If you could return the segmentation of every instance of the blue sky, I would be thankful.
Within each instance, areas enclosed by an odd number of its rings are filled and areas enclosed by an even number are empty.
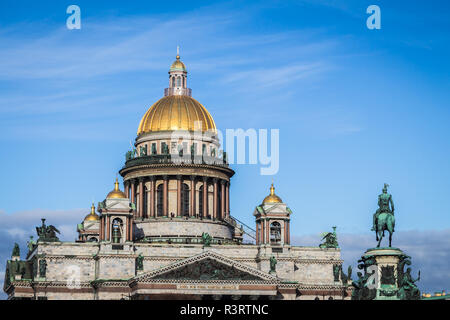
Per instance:
[[[161,97],[167,84],[167,72],[180,44],[182,60],[187,64],[193,96],[208,108],[219,128],[280,128],[280,171],[274,176],[276,192],[293,210],[291,233],[299,239],[299,245],[309,245],[320,241],[319,234],[335,225],[347,239],[369,236],[371,220],[383,182],[389,183],[396,207],[397,231],[413,249],[417,231],[422,242],[417,243],[416,255],[425,261],[436,259],[449,265],[448,240],[426,242],[427,235],[447,234],[450,227],[449,99],[450,78],[448,1],[271,1],[265,2],[237,1],[225,2],[185,1],[157,2],[91,1],[63,2],[65,1],[1,1],[0,8],[0,157],[2,180],[0,187],[0,219],[5,245],[1,256],[3,262],[17,240],[25,248],[25,240],[42,215],[65,231],[64,239],[74,239],[76,225],[89,211],[90,203],[101,201],[112,188],[117,171],[122,167],[125,153],[134,139],[140,119],[151,104]],[[259,166],[236,165],[231,190],[231,214],[250,225],[254,225],[252,212],[267,194],[272,177],[259,175]],[[376,3],[381,9],[381,30],[369,30],[366,26],[366,7]],[[66,9],[72,3],[81,7],[82,30],[68,30]],[[441,276],[423,284],[429,290],[450,289],[450,276]],[[343,258],[354,259],[347,255],[343,246]]]

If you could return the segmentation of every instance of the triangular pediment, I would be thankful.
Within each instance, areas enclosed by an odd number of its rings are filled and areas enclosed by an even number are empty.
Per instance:
[[[139,282],[169,280],[212,281],[210,280],[223,281],[278,281],[276,276],[266,273],[251,267],[218,254],[210,251],[205,252],[177,262],[154,271],[149,272],[136,277],[135,280]]]

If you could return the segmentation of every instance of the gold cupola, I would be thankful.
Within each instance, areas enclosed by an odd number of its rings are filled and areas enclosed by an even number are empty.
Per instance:
[[[120,199],[127,198],[127,197],[124,192],[122,192],[119,188],[119,183],[117,178],[116,177],[115,186],[115,187],[113,191],[109,192],[106,198],[109,199]]]
[[[177,52],[176,61],[172,63],[169,72],[169,87],[164,89],[164,97],[153,104],[144,115],[141,120],[138,128],[137,135],[152,132],[167,131],[184,130],[189,131],[216,132],[216,126],[212,117],[208,111],[202,104],[192,97],[192,90],[187,87],[187,71],[185,65],[180,59],[179,48],[177,48]]]
[[[176,59],[172,64],[170,68],[170,71],[182,71],[187,72],[187,70],[185,65],[180,59],[179,53],[178,55],[177,53]]]
[[[273,183],[273,181],[270,188],[270,194],[264,198],[263,203],[264,204],[278,203],[282,203],[282,199],[275,194],[275,189]]]
[[[85,217],[84,221],[98,221],[100,219],[98,215],[95,213],[95,209],[94,202],[91,207],[91,211],[90,214],[89,214]]]

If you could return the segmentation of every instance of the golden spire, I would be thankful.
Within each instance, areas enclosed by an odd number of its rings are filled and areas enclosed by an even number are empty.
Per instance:
[[[180,59],[179,50],[179,48],[181,47],[177,46],[177,54],[176,59],[179,60]]]
[[[269,195],[263,200],[263,204],[268,203],[282,203],[282,202],[281,198],[276,195],[275,192],[275,188],[273,184],[273,180],[272,178],[272,183],[270,189],[270,195]]]

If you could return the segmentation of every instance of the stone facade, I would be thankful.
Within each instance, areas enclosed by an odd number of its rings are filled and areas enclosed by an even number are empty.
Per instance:
[[[325,298],[342,299],[348,292],[335,276],[333,267],[342,264],[339,248],[297,247],[290,244],[290,223],[292,212],[274,192],[273,183],[270,194],[254,211],[256,230],[246,230],[246,235],[255,240],[252,244],[242,242],[244,229],[230,213],[230,182],[234,172],[228,165],[225,154],[219,152],[220,145],[213,119],[204,107],[190,97],[192,91],[187,88],[187,71],[178,56],[170,70],[170,85],[163,98],[146,112],[140,123],[134,148],[126,153],[126,163],[119,172],[123,179],[125,190],[121,192],[117,178],[115,187],[97,207],[98,216],[93,205],[90,214],[76,227],[80,238],[75,242],[59,242],[56,237],[40,237],[37,243],[30,243],[26,261],[9,260],[6,267],[4,289],[10,299],[240,299],[306,299]],[[193,131],[195,119],[205,126],[201,133]],[[44,222],[38,233],[51,235],[51,227],[44,226]],[[185,136],[173,137],[173,132],[181,130]],[[210,134],[205,136],[206,128]],[[180,154],[187,157],[180,159]]]

